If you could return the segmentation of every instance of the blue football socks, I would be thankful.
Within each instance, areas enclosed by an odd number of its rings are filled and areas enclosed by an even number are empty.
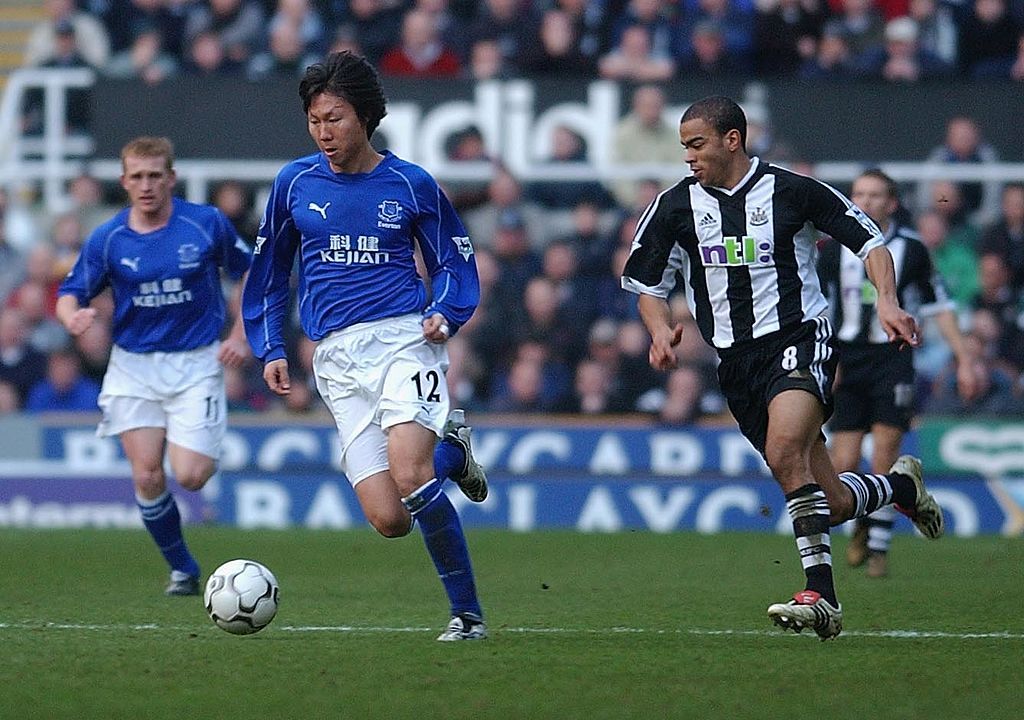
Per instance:
[[[436,477],[442,479],[451,479],[456,474],[462,471],[466,461],[462,447],[452,442],[443,439],[435,445],[433,457]]]
[[[450,601],[452,616],[466,614],[482,619],[482,612],[477,596],[474,577],[467,545],[458,514],[442,488],[442,483],[435,478],[402,501],[418,523],[422,532],[426,546]]]
[[[144,524],[171,568],[197,578],[201,575],[199,565],[189,552],[182,535],[180,514],[173,496],[169,491],[150,501],[136,496]]]

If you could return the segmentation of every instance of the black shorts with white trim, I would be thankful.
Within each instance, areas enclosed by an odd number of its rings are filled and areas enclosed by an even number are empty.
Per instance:
[[[760,453],[764,456],[768,424],[768,405],[774,397],[787,390],[797,389],[805,391],[817,398],[823,407],[823,417],[826,421],[833,412],[832,386],[835,376],[836,362],[832,345],[832,329],[828,319],[820,317],[720,351],[719,379],[722,391],[742,433]]]

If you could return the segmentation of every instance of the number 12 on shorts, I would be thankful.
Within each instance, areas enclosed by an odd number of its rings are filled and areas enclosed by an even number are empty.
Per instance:
[[[438,391],[442,380],[441,374],[436,369],[430,369],[418,372],[411,376],[411,380],[416,387],[417,397],[421,400],[429,402],[440,402],[441,397]]]

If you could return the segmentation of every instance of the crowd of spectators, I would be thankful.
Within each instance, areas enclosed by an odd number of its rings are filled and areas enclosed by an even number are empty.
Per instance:
[[[680,368],[668,374],[652,372],[647,362],[648,338],[637,312],[635,298],[619,288],[618,281],[640,213],[657,191],[656,184],[640,182],[582,195],[573,203],[554,202],[542,183],[540,194],[499,166],[483,188],[448,188],[474,239],[482,290],[482,304],[473,319],[449,342],[451,367],[448,379],[455,403],[475,411],[520,413],[641,414],[670,426],[724,416],[723,400],[718,391],[715,354],[700,337],[681,294],[672,298],[673,314],[686,327],[678,350]],[[920,378],[920,409],[940,413],[1021,414],[1024,403],[1024,183],[1009,183],[997,188],[995,213],[986,220],[983,189],[941,181],[921,193],[922,204],[903,207],[903,221],[917,227],[957,305],[985,392],[967,406],[958,398],[950,355],[937,331],[926,323],[927,343],[915,356]],[[32,221],[13,223],[21,239],[12,244],[3,231],[12,224],[0,221],[0,411],[93,410],[110,346],[110,299],[97,298],[100,319],[74,344],[53,317],[55,290],[94,223],[115,211],[117,198],[85,174],[71,181],[73,207],[51,219],[46,242],[33,241]],[[322,412],[311,378],[313,343],[303,337],[293,317],[290,353],[296,369],[291,396],[284,402],[266,392],[258,366],[226,371],[229,409],[238,413],[280,409],[295,413]],[[209,199],[231,218],[242,236],[252,240],[261,202],[259,189],[230,180],[215,187]],[[637,91],[639,112],[651,91],[650,86]],[[636,117],[626,116],[621,131],[635,129]],[[956,117],[950,123],[954,137],[956,125],[970,120]],[[8,204],[0,194],[0,218]]]
[[[56,67],[89,66],[116,78],[137,78],[153,84],[177,74],[237,76],[258,79],[273,74],[297,76],[310,61],[330,50],[351,49],[367,56],[388,76],[490,79],[512,76],[595,77],[641,82],[665,81],[677,77],[723,77],[731,75],[787,76],[811,79],[875,78],[900,82],[947,76],[1024,79],[1024,2],[1017,0],[222,0],[44,0],[48,18],[32,32],[25,65]]]
[[[868,74],[891,80],[913,80],[937,73],[1024,78],[1020,19],[1024,2],[981,0],[954,5],[928,0],[835,0],[733,0],[520,2],[516,0],[387,2],[380,0],[87,0],[45,0],[52,20],[34,34],[28,61],[53,65],[58,48],[113,75],[155,83],[176,73],[232,73],[254,77],[280,72],[295,73],[326,49],[352,48],[370,55],[385,73],[416,76],[503,77],[514,73],[601,76],[641,80],[615,133],[609,155],[622,165],[676,161],[685,172],[677,127],[665,120],[666,97],[658,82],[684,73],[785,73],[834,78]],[[640,214],[662,188],[655,181],[523,182],[496,161],[488,181],[445,184],[474,241],[483,299],[475,317],[449,342],[453,402],[474,411],[644,415],[669,426],[725,416],[713,351],[704,344],[681,296],[672,297],[673,314],[685,326],[678,369],[668,374],[652,372],[647,362],[648,340],[633,298],[617,284]],[[947,413],[1022,413],[1024,402],[1024,184],[937,182],[903,188],[903,223],[917,228],[958,307],[985,392],[966,407],[957,395],[950,355],[936,329],[925,324],[927,343],[917,354],[920,410]],[[68,184],[69,207],[34,215],[0,191],[0,412],[93,409],[110,347],[110,300],[98,297],[99,321],[73,343],[53,317],[55,287],[71,266],[88,232],[120,207],[120,190],[83,174]],[[229,409],[238,413],[276,409],[297,414],[323,411],[311,379],[312,344],[294,322],[290,350],[295,374],[286,402],[267,393],[257,366],[226,371]],[[999,158],[972,117],[957,115],[926,160],[938,163],[990,163]],[[229,180],[214,187],[208,200],[223,210],[246,240],[253,240],[266,188]],[[800,169],[800,161],[765,119],[751,109],[748,139],[751,154]],[[489,161],[480,131],[469,126],[448,142],[449,161]],[[583,139],[564,126],[552,130],[551,162],[573,162],[584,157]],[[996,25],[1006,42],[977,42],[977,32],[993,38]]]

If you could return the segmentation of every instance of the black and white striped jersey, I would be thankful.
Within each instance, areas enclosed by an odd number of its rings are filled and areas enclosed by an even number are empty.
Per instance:
[[[842,342],[864,344],[880,344],[890,342],[878,319],[875,309],[877,294],[873,285],[868,278],[863,264],[849,249],[830,239],[822,248],[818,263],[819,277],[831,310],[831,318],[836,331],[836,338]],[[940,276],[933,266],[929,252],[912,229],[893,224],[886,234],[886,244],[893,258],[897,295],[901,308],[918,318],[955,307]]]
[[[843,195],[826,184],[752,158],[750,170],[734,189],[704,188],[691,176],[659,194],[641,216],[622,278],[622,287],[632,292],[667,298],[681,275],[689,307],[706,342],[720,350],[823,315],[827,307],[816,270],[818,230],[838,238],[861,258],[885,241],[876,225]]]

